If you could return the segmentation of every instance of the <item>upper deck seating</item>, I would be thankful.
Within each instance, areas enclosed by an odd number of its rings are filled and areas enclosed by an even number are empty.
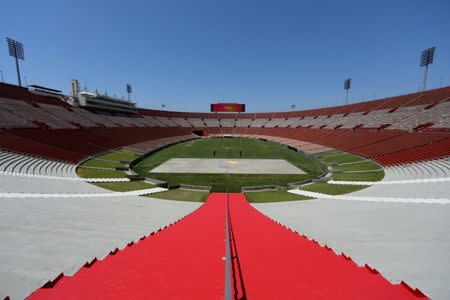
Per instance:
[[[220,118],[220,123],[221,127],[235,127],[236,123],[236,120],[233,118],[222,118],[221,120]]]
[[[165,126],[170,127],[177,127],[178,125],[169,118],[167,117],[155,117],[155,119],[156,119]]]
[[[192,125],[184,118],[171,118],[171,119],[177,126],[184,127],[192,127]]]
[[[270,121],[269,120],[268,118],[255,118],[251,124],[250,127],[259,128],[265,127],[263,126]]]
[[[11,113],[12,112],[6,109],[3,109],[1,103],[0,104],[0,128],[30,128],[37,127],[37,125],[36,125],[22,117],[18,115]]]
[[[220,127],[219,119],[205,119],[203,120],[207,127]]]
[[[238,118],[236,121],[236,127],[242,128],[246,128],[251,126],[252,122],[252,119],[246,119]]]
[[[202,128],[206,127],[206,126],[202,119],[196,118],[187,118],[187,120],[192,126],[193,127],[197,127]]]
[[[264,125],[265,128],[271,128],[278,127],[281,123],[285,121],[285,119],[283,118],[275,118],[271,119],[266,123]]]
[[[75,123],[80,125],[83,127],[98,127],[99,125],[85,117],[80,116],[80,115],[73,111],[73,109],[70,110],[65,107],[48,104],[40,104],[40,107],[44,110],[51,114],[60,118],[66,120],[71,123]]]
[[[38,107],[34,106],[29,103],[21,101],[5,99],[1,99],[1,106],[2,110],[6,111],[30,122],[37,122],[44,123],[52,128],[77,128],[63,119],[60,118],[49,113],[45,110]]]

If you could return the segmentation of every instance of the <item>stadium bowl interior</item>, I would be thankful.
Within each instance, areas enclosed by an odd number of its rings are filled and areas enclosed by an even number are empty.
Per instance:
[[[320,289],[324,299],[336,295],[358,298],[449,298],[450,206],[450,87],[341,106],[310,110],[270,113],[190,113],[138,108],[126,101],[98,94],[80,93],[68,96],[41,87],[30,89],[0,82],[0,289],[0,297],[60,298],[70,295],[81,298],[110,295],[125,296],[134,288],[143,299],[149,290],[161,298],[175,298],[182,294],[208,299],[218,298],[223,291],[224,265],[230,264],[235,297],[257,298],[312,296]],[[178,287],[168,291],[163,287],[170,282]],[[329,289],[321,291],[321,279],[328,283]],[[347,284],[358,280],[359,289]],[[259,264],[271,276],[261,274]],[[208,286],[199,289],[199,281]],[[306,288],[298,282],[309,282]],[[330,274],[324,279],[317,274]],[[224,240],[230,243],[227,252]]]

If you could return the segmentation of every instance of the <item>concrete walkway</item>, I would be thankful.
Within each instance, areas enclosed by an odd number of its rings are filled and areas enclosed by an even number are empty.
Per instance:
[[[157,187],[155,188],[145,189],[129,191],[125,192],[118,192],[96,193],[0,193],[0,198],[59,198],[105,198],[117,197],[134,196],[139,196],[146,195],[163,192],[167,191],[169,189]]]
[[[117,247],[122,248],[132,241],[138,241],[140,237],[144,236],[177,220],[199,207],[202,203],[196,203],[155,199],[151,198],[135,196],[120,196],[122,197],[52,198],[0,198],[0,300],[8,295],[13,299],[22,299],[36,289],[62,272],[69,275],[76,271],[87,261],[91,261],[94,257],[101,258]]]
[[[433,299],[450,299],[450,249],[450,183],[446,180],[414,180],[396,184],[385,181],[362,190],[345,195],[334,196],[298,190],[294,192],[318,198],[313,200],[259,204],[253,205],[261,212],[298,231],[317,241],[322,245],[327,244],[337,253],[344,252],[349,255],[360,265],[367,263],[375,268],[392,283],[404,280],[410,285],[418,288]]]

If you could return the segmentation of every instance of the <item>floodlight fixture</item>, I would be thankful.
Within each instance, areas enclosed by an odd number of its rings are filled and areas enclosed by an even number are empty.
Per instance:
[[[130,95],[132,92],[132,88],[130,84],[126,84],[126,88],[128,96],[128,101],[132,101],[130,99]]]
[[[420,67],[425,67],[424,74],[423,85],[422,90],[425,91],[427,78],[428,70],[428,66],[433,63],[435,50],[435,47],[431,47],[433,48],[429,48],[422,51],[420,61]]]
[[[24,60],[24,53],[23,44],[19,42],[7,37],[7,40],[8,48],[10,56],[14,57],[15,58],[18,81],[19,86],[23,86],[21,84],[20,70],[18,61],[19,59]]]
[[[348,103],[348,98],[349,90],[351,87],[351,78],[349,78],[345,80],[344,83],[344,88],[346,91],[346,106]]]

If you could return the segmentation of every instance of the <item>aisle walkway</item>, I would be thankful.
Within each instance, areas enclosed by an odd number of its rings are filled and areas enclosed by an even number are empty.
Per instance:
[[[221,194],[212,194],[206,204],[178,222],[113,255],[107,256],[104,260],[95,262],[91,267],[82,268],[71,277],[62,277],[53,288],[41,288],[31,295],[28,299],[63,299],[67,298],[86,299],[119,299],[222,299],[224,286],[224,268],[225,204],[225,196]]]
[[[233,229],[247,299],[415,299],[421,292],[413,293],[402,285],[393,285],[374,270],[369,267],[359,267],[350,259],[341,255],[337,255],[332,251],[276,223],[258,211],[250,205],[242,194],[230,194],[229,198],[231,222]]]
[[[241,194],[211,194],[205,204],[192,214],[173,225],[125,249],[81,269],[74,276],[63,277],[32,294],[30,299],[63,299],[67,297],[85,299],[103,298],[164,299],[223,299],[226,282],[226,264],[230,266],[233,299],[414,299],[424,296],[417,290],[413,290],[405,285],[393,285],[370,267],[359,267],[347,257],[335,254],[331,249],[322,247],[316,243],[276,223],[253,208]],[[226,234],[230,236],[232,260],[224,260],[227,245]],[[230,232],[226,232],[226,212],[228,208]]]

